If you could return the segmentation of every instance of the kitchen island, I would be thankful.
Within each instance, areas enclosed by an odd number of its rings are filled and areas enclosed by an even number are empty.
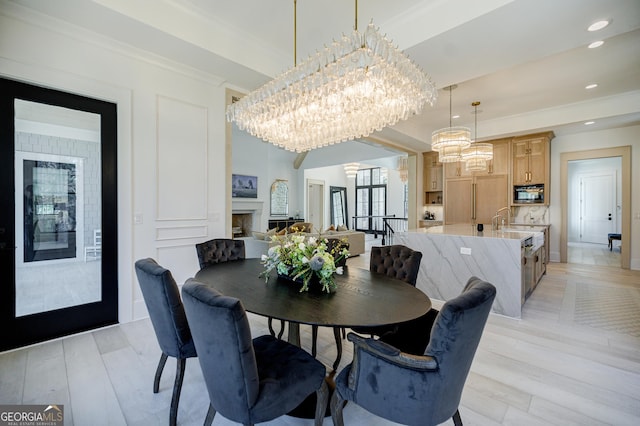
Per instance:
[[[521,318],[521,308],[528,293],[525,270],[526,252],[535,244],[540,244],[540,237],[542,233],[535,229],[527,230],[506,229],[495,231],[485,228],[483,232],[478,232],[474,224],[436,226],[411,230],[395,235],[394,242],[422,252],[423,256],[416,286],[431,298],[445,301],[458,296],[471,276],[476,276],[493,284],[498,289],[492,310],[496,313],[515,318]]]

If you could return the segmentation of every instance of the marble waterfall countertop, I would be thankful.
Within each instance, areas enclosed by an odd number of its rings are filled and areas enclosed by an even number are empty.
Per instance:
[[[498,289],[492,310],[497,313],[515,318],[521,318],[521,307],[524,302],[523,271],[523,244],[526,239],[535,235],[539,230],[529,230],[509,229],[494,231],[485,227],[484,232],[478,232],[475,226],[465,224],[461,225],[448,225],[417,229],[395,234],[394,244],[401,244],[422,252],[423,256],[416,286],[423,291],[431,298],[445,301],[459,295],[471,276],[476,276],[493,284]]]
[[[482,232],[477,231],[476,225],[466,224],[456,224],[454,225],[444,225],[410,230],[407,232],[420,233],[425,233],[442,235],[463,236],[483,237],[488,238],[513,239],[521,240],[525,238],[529,235],[533,235],[537,232],[543,232],[543,226],[514,225],[498,230],[491,230],[490,226],[485,225]]]

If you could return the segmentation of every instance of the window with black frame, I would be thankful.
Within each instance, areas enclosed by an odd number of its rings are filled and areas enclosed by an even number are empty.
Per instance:
[[[387,186],[383,178],[382,170],[379,168],[359,169],[356,178],[356,204],[355,229],[367,233],[380,234],[384,231],[382,218],[386,215],[386,192]]]

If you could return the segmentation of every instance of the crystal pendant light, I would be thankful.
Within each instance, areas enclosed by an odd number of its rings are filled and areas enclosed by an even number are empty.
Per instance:
[[[406,156],[402,156],[398,158],[398,160],[397,169],[399,173],[400,180],[404,183],[406,183],[408,179],[408,159]]]
[[[462,156],[462,150],[470,146],[470,129],[466,127],[451,127],[452,108],[451,93],[458,85],[452,85],[444,88],[444,90],[448,90],[450,95],[449,127],[437,130],[432,133],[432,142],[431,146],[432,150],[439,152],[439,162],[444,163],[457,162],[461,160]]]
[[[356,178],[359,167],[359,163],[355,162],[353,163],[349,163],[344,165],[345,175],[346,173],[347,178]]]
[[[470,146],[462,151],[462,159],[465,163],[465,167],[467,171],[483,171],[487,169],[487,161],[492,160],[493,158],[493,145],[489,143],[485,143],[473,142]],[[477,115],[478,113],[477,108],[480,102],[476,101],[471,104],[475,109],[474,113],[475,117],[475,141],[477,141]]]
[[[369,23],[364,33],[359,33],[357,25],[357,0],[355,30],[334,42],[300,64],[290,69],[228,107],[226,115],[228,121],[236,122],[239,128],[259,138],[290,151],[300,152],[366,136],[421,112],[425,104],[433,105],[437,98],[437,91],[433,82],[408,56],[394,47],[389,40],[379,34],[378,29]],[[294,41],[296,23],[294,18]]]

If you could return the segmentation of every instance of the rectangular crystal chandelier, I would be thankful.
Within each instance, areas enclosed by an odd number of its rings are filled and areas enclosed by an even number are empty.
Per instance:
[[[317,148],[363,137],[420,113],[426,103],[433,105],[437,98],[437,91],[433,82],[408,56],[394,47],[371,23],[363,34],[357,31],[357,19],[355,29],[350,35],[344,35],[338,40],[249,94],[227,108],[227,120],[235,122],[239,128],[257,137],[289,151],[302,152]]]

